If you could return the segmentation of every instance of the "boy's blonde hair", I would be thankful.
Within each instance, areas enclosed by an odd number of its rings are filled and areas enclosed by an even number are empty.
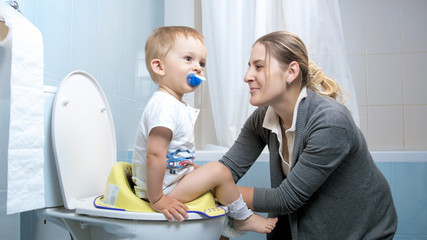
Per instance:
[[[151,67],[151,61],[154,59],[163,59],[167,54],[174,44],[177,36],[183,36],[187,38],[192,37],[197,40],[204,44],[204,39],[203,35],[196,30],[192,28],[184,26],[166,26],[154,29],[150,36],[148,38],[146,42],[145,49],[145,59],[146,67],[149,72],[151,77],[154,82],[157,82],[156,77]]]

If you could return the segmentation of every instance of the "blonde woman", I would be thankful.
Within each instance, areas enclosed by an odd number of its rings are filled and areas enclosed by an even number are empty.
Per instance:
[[[280,218],[273,232],[267,235],[268,239],[393,239],[397,226],[397,217],[389,185],[373,161],[362,133],[355,124],[350,112],[342,103],[342,93],[338,84],[323,74],[322,70],[309,60],[305,45],[298,36],[289,32],[280,31],[268,34],[258,39],[253,46],[244,80],[249,86],[251,104],[259,107],[247,120],[236,142],[220,161],[229,169],[236,182],[245,174],[266,146],[268,146],[270,157],[270,168],[271,188],[239,188],[245,202],[256,212],[269,212],[270,217]]]

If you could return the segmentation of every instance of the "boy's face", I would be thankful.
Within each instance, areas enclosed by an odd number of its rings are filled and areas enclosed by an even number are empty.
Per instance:
[[[193,73],[203,76],[206,62],[207,50],[203,43],[192,37],[187,38],[181,35],[176,38],[174,46],[168,52],[163,61],[163,67],[164,75],[159,82],[159,87],[166,87],[174,92],[180,98],[186,93],[194,91],[196,87],[191,87],[187,82],[186,78],[188,74]]]

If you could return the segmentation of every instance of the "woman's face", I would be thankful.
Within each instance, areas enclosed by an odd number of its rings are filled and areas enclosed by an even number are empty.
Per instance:
[[[286,83],[289,76],[287,68],[282,65],[272,56],[266,56],[266,49],[264,45],[257,42],[253,47],[248,64],[249,67],[245,75],[244,80],[249,86],[250,90],[250,104],[256,106],[280,104],[283,101],[286,89],[287,88]]]

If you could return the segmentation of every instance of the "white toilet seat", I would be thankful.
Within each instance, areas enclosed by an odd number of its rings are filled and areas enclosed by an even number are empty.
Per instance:
[[[113,120],[108,102],[102,90],[94,78],[86,72],[76,71],[69,74],[62,82],[58,89],[54,100],[52,112],[52,141],[65,209],[75,209],[80,199],[99,195],[103,193],[105,187],[105,183],[111,168],[116,161],[116,140]]]
[[[90,197],[91,198],[82,199],[78,205],[76,209],[76,213],[81,214],[103,217],[119,219],[138,220],[161,221],[169,221],[163,214],[159,213],[145,213],[141,212],[119,211],[115,210],[105,209],[96,208],[93,203],[94,198]],[[207,219],[207,217],[197,213],[188,213],[189,217],[185,220],[194,220]]]

